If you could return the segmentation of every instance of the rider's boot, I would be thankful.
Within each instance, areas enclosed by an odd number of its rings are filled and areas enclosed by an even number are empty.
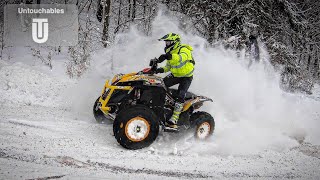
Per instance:
[[[183,108],[183,103],[176,102],[175,105],[175,106],[172,117],[167,121],[166,126],[171,128],[173,129],[177,129],[178,127],[177,122],[181,113],[181,112]]]

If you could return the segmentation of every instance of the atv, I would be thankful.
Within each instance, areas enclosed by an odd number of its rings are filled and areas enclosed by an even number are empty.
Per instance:
[[[94,104],[93,109],[94,116],[97,122],[102,123],[113,123],[113,130],[115,138],[124,148],[131,149],[140,149],[148,146],[153,143],[157,137],[160,129],[166,132],[184,132],[191,131],[194,135],[196,139],[204,140],[212,135],[215,127],[215,122],[213,118],[209,113],[202,111],[196,111],[202,106],[205,101],[212,101],[212,99],[204,96],[196,95],[190,92],[186,94],[184,106],[178,121],[178,130],[165,126],[165,122],[170,118],[173,112],[177,93],[177,89],[171,89],[166,87],[162,78],[153,74],[157,68],[157,58],[150,60],[150,67],[136,73],[122,74],[115,75],[111,81],[107,80],[100,96]]]

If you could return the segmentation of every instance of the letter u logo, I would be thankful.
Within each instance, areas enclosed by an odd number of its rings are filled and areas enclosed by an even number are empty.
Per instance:
[[[48,19],[46,18],[41,19],[39,18],[34,18],[32,24],[32,36],[33,40],[37,43],[45,43],[48,39]]]

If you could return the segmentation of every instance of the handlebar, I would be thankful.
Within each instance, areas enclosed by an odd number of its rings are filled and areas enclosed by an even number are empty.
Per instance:
[[[151,58],[149,65],[151,68],[151,69],[155,71],[157,68],[158,63],[158,59],[156,58],[152,59]]]
[[[140,74],[152,74],[150,75],[156,74],[153,72],[155,72],[158,66],[158,59],[156,58],[152,59],[151,59],[149,63],[149,66],[152,68],[146,68],[139,72],[137,73]]]

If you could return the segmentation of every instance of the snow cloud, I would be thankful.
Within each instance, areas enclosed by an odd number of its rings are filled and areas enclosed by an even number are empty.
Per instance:
[[[281,90],[279,86],[279,75],[269,63],[267,50],[261,45],[262,55],[261,61],[248,68],[248,60],[242,56],[238,57],[236,52],[218,47],[212,48],[207,46],[206,41],[202,38],[194,34],[179,29],[177,20],[159,12],[158,16],[154,19],[151,36],[143,35],[133,27],[129,32],[117,35],[115,45],[108,49],[99,51],[94,57],[93,63],[96,68],[92,73],[97,73],[103,76],[110,73],[111,66],[110,63],[112,61],[112,74],[120,73],[127,73],[140,70],[148,66],[149,59],[157,57],[163,53],[164,43],[156,40],[169,32],[174,32],[180,34],[182,38],[182,43],[191,44],[194,48],[194,57],[196,61],[194,80],[191,86],[190,91],[213,98],[214,102],[205,104],[204,110],[209,112],[214,116],[216,123],[216,127],[215,134],[209,144],[195,146],[194,151],[201,149],[207,153],[238,154],[257,153],[266,149],[283,150],[297,145],[299,141],[303,140],[318,144],[320,143],[317,137],[320,137],[315,127],[319,127],[319,117],[317,113],[320,102],[315,100],[311,97],[304,97],[303,95],[289,94]]]

